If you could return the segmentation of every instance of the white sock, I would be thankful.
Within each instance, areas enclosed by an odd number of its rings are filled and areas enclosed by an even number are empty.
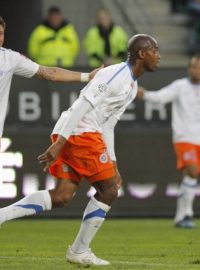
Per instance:
[[[44,190],[45,191],[38,191],[32,194],[27,196],[19,201],[7,207],[3,208],[0,209],[0,224],[1,224],[9,220],[25,216],[33,215],[35,214],[46,210],[50,210],[52,208],[52,204],[50,195],[48,191]]]
[[[177,208],[175,218],[175,223],[179,222],[180,221],[185,217],[188,216],[193,217],[193,203],[195,196],[195,191],[197,183],[197,179],[191,177],[187,175],[184,177],[180,187],[180,192],[179,196],[177,200]]]
[[[110,206],[98,201],[93,197],[92,197],[87,206],[84,213],[82,223],[78,234],[74,242],[71,247],[74,252],[77,253],[81,253],[87,250],[88,250],[90,244],[95,235],[100,228],[103,223],[105,219],[106,213],[110,210]]]

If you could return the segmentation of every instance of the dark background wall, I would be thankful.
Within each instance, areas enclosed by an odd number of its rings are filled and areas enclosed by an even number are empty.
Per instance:
[[[5,42],[4,46],[11,49],[19,51],[21,53],[26,54],[27,41],[29,36],[30,32],[42,18],[42,0],[4,0],[0,0],[0,16],[2,16],[6,22],[7,26],[5,38]]]

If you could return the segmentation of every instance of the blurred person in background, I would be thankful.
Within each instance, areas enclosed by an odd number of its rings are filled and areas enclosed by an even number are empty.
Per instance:
[[[195,197],[195,193],[197,185],[198,177],[200,173],[200,55],[191,57],[188,68],[188,78],[184,78],[176,80],[167,86],[158,91],[146,91],[140,87],[137,96],[147,101],[155,103],[172,103],[172,127],[174,148],[177,158],[177,169],[182,171],[183,177],[177,202],[177,206],[175,218],[175,226],[182,228],[194,228],[195,224],[193,221],[193,202]]]
[[[6,27],[6,23],[0,15],[0,151],[1,149],[1,139],[3,132],[4,124],[8,105],[8,101],[11,83],[13,75],[17,75],[29,78],[35,75],[40,78],[52,81],[63,82],[77,82],[81,81],[86,82],[94,77],[94,76],[99,69],[97,69],[90,73],[83,73],[75,72],[55,67],[51,67],[41,66],[34,62],[17,52],[2,47],[4,42],[4,36]]]
[[[103,63],[106,66],[118,63],[122,61],[126,58],[126,54],[128,37],[125,31],[120,26],[116,25],[113,21],[110,12],[104,9],[98,11],[96,19],[96,25],[90,28],[87,32],[83,41],[85,50],[89,60],[89,65],[92,67],[96,67]]]
[[[48,15],[45,21],[37,26],[32,32],[29,39],[28,44],[28,55],[35,61],[40,65],[53,66],[57,66],[65,68],[74,66],[75,61],[77,56],[79,52],[79,39],[74,27],[69,21],[63,19],[63,15],[61,11],[58,7],[54,6],[49,8]]]

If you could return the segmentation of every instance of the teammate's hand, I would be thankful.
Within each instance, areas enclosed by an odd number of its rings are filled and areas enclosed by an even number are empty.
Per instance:
[[[103,67],[104,69],[104,65],[99,66],[101,67],[95,69],[89,73],[89,80],[92,80],[98,71],[102,69]]]
[[[52,165],[59,155],[62,149],[63,145],[57,142],[54,143],[42,154],[38,157],[38,160],[40,164],[44,164],[45,166],[43,170],[45,172],[47,172],[50,166]]]
[[[143,87],[139,86],[138,89],[137,93],[137,97],[143,99],[144,98],[144,94],[145,90]]]

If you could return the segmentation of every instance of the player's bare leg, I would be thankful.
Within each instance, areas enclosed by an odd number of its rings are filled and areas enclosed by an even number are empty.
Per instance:
[[[177,201],[177,207],[175,219],[175,223],[177,227],[186,228],[194,228],[196,224],[192,221],[193,215],[193,203],[195,196],[195,192],[197,183],[198,171],[196,166],[191,164],[190,164],[185,167],[184,171],[184,176],[181,185],[180,190],[180,194]]]
[[[52,203],[52,207],[62,207],[66,206],[70,203],[74,196],[78,188],[78,184],[70,180],[66,179],[58,179],[55,188],[49,191],[51,197]]]
[[[66,256],[68,261],[81,264],[88,265],[109,265],[109,262],[98,258],[92,253],[89,247],[92,240],[103,223],[105,219],[107,213],[110,209],[112,204],[117,197],[118,189],[115,178],[111,178],[106,180],[97,182],[93,185],[97,191],[95,195],[89,202],[85,210],[83,217],[82,223],[78,234],[75,240],[72,245],[68,250]]]
[[[70,181],[70,180],[58,179],[56,186],[53,190],[48,191],[46,190],[38,191],[32,194],[25,197],[19,201],[7,207],[0,209],[0,224],[10,220],[22,217],[27,216],[33,215],[43,211],[48,211],[55,207],[62,207],[67,205],[72,199],[78,187],[76,183]]]

